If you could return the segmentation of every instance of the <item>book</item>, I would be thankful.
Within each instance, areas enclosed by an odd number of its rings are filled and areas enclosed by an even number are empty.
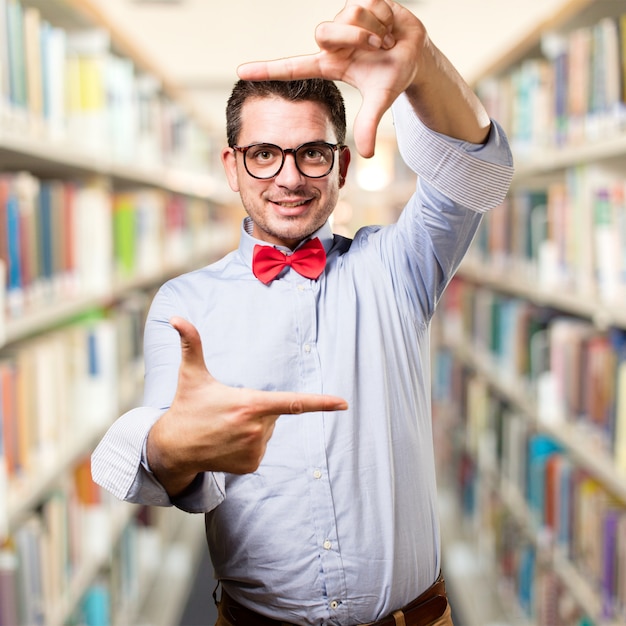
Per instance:
[[[41,37],[42,21],[39,9],[32,6],[24,6],[23,13],[23,19],[24,63],[27,101],[30,115],[30,132],[37,135],[41,129],[43,118],[43,90]]]
[[[18,472],[19,449],[16,413],[17,411],[16,382],[17,375],[14,361],[7,357],[3,357],[0,361],[0,399],[2,402],[0,414],[2,421],[4,464],[9,479]]]
[[[110,51],[110,35],[102,28],[92,28],[76,31],[66,32],[66,42],[67,60],[66,71],[69,83],[69,94],[67,112],[68,132],[70,140],[79,145],[86,151],[101,155],[103,146],[109,146],[110,142],[107,138],[108,127],[106,81],[106,72]]]
[[[111,623],[110,612],[110,595],[108,587],[102,583],[96,583],[89,587],[82,600],[82,615],[84,620],[85,626],[106,626]]]
[[[32,515],[17,528],[14,534],[14,540],[18,556],[18,591],[20,623],[37,626],[46,624],[46,606],[43,587],[41,564],[42,535],[43,529],[41,519],[35,514]]]
[[[114,196],[113,203],[113,215],[114,249],[116,269],[116,274],[121,278],[127,278],[133,275],[135,270],[136,242],[137,237],[136,230],[138,223],[133,197],[131,194],[123,194],[119,193]]]
[[[19,624],[17,593],[17,584],[16,579],[17,575],[18,563],[14,550],[9,545],[0,545],[0,626],[14,626]]]
[[[626,476],[626,359],[624,354],[622,353],[619,358],[617,365],[616,380],[617,393],[615,408],[614,438],[613,451],[616,469],[621,475]]]
[[[137,89],[134,63],[130,59],[111,54],[105,68],[105,87],[107,95],[107,108],[108,124],[111,140],[111,155],[115,163],[133,163],[137,151],[138,129],[138,120]]]
[[[602,617],[608,620],[618,617],[618,592],[617,567],[618,543],[620,539],[618,534],[619,530],[620,519],[626,516],[626,510],[609,508],[603,516],[601,534],[603,567],[600,581],[602,606]]]
[[[42,88],[42,114],[45,121],[45,130],[50,138],[55,141],[61,141],[66,137],[67,129],[66,94],[66,35],[64,30],[44,21],[41,27],[41,38]]]
[[[529,508],[534,518],[539,525],[545,525],[546,465],[551,456],[562,451],[561,446],[549,436],[538,434],[534,434],[529,437],[527,449],[527,465],[526,488],[525,493]]]
[[[7,261],[8,265],[7,274],[7,315],[16,317],[22,313],[24,308],[22,273],[22,253],[21,248],[23,240],[21,233],[22,227],[21,223],[19,201],[11,178],[7,180],[5,203]]]
[[[7,275],[7,266],[6,261],[0,253],[0,348],[5,343],[7,332],[6,296],[7,284],[6,285]],[[1,210],[0,212],[0,224],[2,223]]]
[[[7,109],[9,105],[10,99],[9,64],[9,54],[8,45],[9,39],[7,29],[7,0],[0,0],[0,123],[4,122],[4,118],[8,113]]]
[[[73,256],[76,263],[79,288],[83,295],[100,295],[109,293],[113,285],[113,261],[112,200],[110,191],[102,180],[95,180],[77,186],[74,195],[74,229]]]
[[[568,85],[567,96],[567,103],[570,120],[569,118],[568,140],[573,144],[579,144],[585,141],[586,133],[586,122],[589,98],[591,76],[589,59],[591,54],[591,31],[587,26],[574,29],[568,36],[568,58],[567,81]]]
[[[24,11],[20,0],[6,0],[6,30],[8,54],[8,67],[10,103],[16,109],[27,110],[27,94],[25,61],[23,17]]]
[[[8,433],[5,432],[5,427],[3,414],[4,412],[4,400],[3,396],[4,392],[2,378],[0,372],[0,502],[4,503],[8,503],[8,483],[9,479],[8,472],[7,451],[8,443],[6,440]],[[5,537],[7,537],[9,525],[9,517],[8,506],[4,505],[0,508],[0,547]]]

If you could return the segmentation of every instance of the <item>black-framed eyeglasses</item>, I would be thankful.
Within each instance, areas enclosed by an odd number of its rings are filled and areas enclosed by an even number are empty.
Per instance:
[[[233,146],[232,149],[243,154],[244,166],[249,175],[257,179],[271,179],[279,174],[284,164],[286,154],[293,154],[297,169],[301,174],[309,178],[322,178],[328,175],[333,168],[336,150],[345,148],[344,144],[332,144],[325,142],[307,142],[295,148],[282,148],[274,144],[266,143],[257,143],[244,146]]]

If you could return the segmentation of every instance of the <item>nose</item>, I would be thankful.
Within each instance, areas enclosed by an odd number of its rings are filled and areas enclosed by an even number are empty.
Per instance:
[[[277,185],[289,188],[295,188],[303,184],[305,177],[299,170],[296,165],[295,156],[294,152],[286,152],[282,168],[276,176],[275,181]]]

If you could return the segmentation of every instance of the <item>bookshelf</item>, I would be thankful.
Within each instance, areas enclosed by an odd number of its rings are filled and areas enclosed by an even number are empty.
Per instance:
[[[494,117],[503,123],[511,140],[517,171],[506,203],[487,217],[464,263],[447,290],[433,327],[433,402],[442,491],[444,562],[452,589],[477,571],[495,593],[492,603],[493,622],[537,626],[615,626],[626,621],[626,441],[624,349],[626,335],[625,296],[626,205],[624,198],[626,151],[625,83],[626,3],[620,0],[577,0],[566,5],[489,68],[475,86]],[[469,618],[469,623],[487,623],[482,617]],[[460,513],[462,524],[448,521]]]
[[[212,135],[206,123],[169,78],[126,39],[91,0],[0,0],[0,623],[17,625],[126,624],[165,624],[174,622],[203,540],[202,516],[189,516],[173,509],[158,510],[117,502],[90,481],[89,455],[113,419],[138,402],[143,377],[141,340],[143,323],[153,291],[168,278],[211,261],[230,249],[237,230],[216,197]],[[168,588],[167,603],[155,602],[155,590]]]

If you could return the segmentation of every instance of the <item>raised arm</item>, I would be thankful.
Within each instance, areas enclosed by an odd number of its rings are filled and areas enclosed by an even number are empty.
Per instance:
[[[284,80],[319,77],[344,82],[358,89],[362,97],[362,105],[355,121],[354,136],[358,151],[365,157],[373,156],[377,128],[384,113],[401,93],[405,91],[420,120],[431,129],[452,137],[474,143],[481,143],[486,140],[490,127],[490,120],[481,102],[446,57],[431,41],[424,25],[413,13],[393,0],[347,0],[346,5],[333,21],[318,24],[315,36],[320,51],[310,55],[290,57],[276,60],[247,63],[238,68],[239,77],[248,80]]]

